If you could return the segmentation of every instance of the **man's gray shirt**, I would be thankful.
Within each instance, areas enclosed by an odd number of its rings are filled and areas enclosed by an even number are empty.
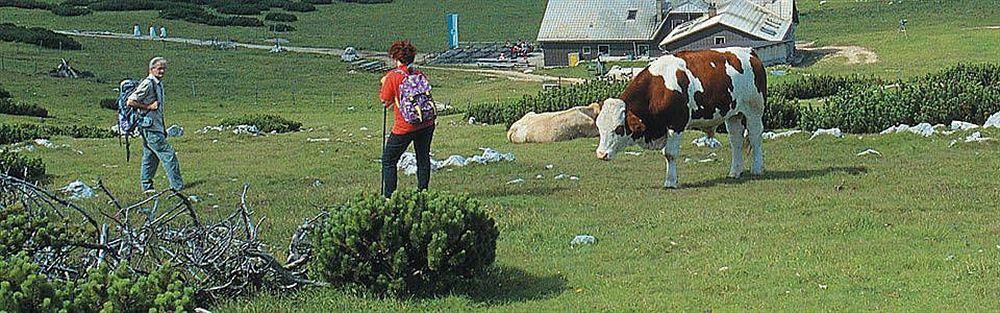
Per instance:
[[[163,114],[164,106],[164,94],[162,84],[156,77],[149,75],[146,79],[142,80],[128,99],[136,101],[144,105],[148,105],[156,101],[160,102],[158,108],[152,111],[140,110],[149,121],[148,126],[141,126],[146,124],[141,121],[139,125],[148,131],[152,131],[165,132],[164,118]]]

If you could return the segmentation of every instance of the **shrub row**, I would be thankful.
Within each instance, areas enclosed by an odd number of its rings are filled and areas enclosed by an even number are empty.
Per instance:
[[[59,126],[31,124],[0,124],[0,144],[8,144],[20,142],[28,140],[50,138],[54,136],[67,136],[75,138],[112,138],[116,135],[110,130],[91,126],[69,125]]]
[[[293,22],[297,21],[297,17],[295,15],[286,13],[269,13],[265,16],[264,20],[268,21],[281,22]]]
[[[43,28],[37,27],[28,28],[15,25],[11,23],[0,23],[0,41],[13,42],[18,42],[37,45],[48,48],[57,49],[78,50],[82,49],[82,45],[75,40],[65,35],[55,33],[49,30]]]
[[[46,171],[41,159],[28,157],[15,152],[7,151],[0,151],[0,172],[28,181],[39,181],[44,178]],[[6,251],[1,251],[0,255],[8,255],[12,252]],[[6,238],[0,238],[0,244],[5,243]],[[1,229],[13,229],[11,228],[0,228]]]
[[[252,27],[258,27],[265,26],[263,22],[256,18],[249,17],[235,16],[228,17],[218,16],[207,11],[202,7],[195,5],[190,5],[178,4],[161,9],[159,13],[159,18],[178,20],[182,20],[194,23],[216,26],[229,26]]]
[[[12,7],[26,9],[40,9],[49,10],[54,6],[51,4],[34,0],[0,0],[0,7]]]
[[[340,0],[341,2],[356,3],[366,4],[383,3],[391,3],[394,1],[392,0]]]
[[[492,124],[512,124],[528,112],[548,112],[567,109],[574,106],[585,105],[595,102],[600,102],[610,97],[618,97],[629,82],[602,80],[592,80],[584,83],[556,89],[544,90],[533,96],[525,96],[516,100],[498,100],[473,104],[465,110],[465,118],[473,117],[478,122]]]
[[[97,0],[65,0],[62,5],[77,6],[87,6],[93,3],[97,2]]]
[[[247,115],[240,117],[235,117],[223,119],[220,124],[224,126],[249,125],[255,126],[262,132],[268,133],[273,132],[281,133],[297,131],[301,128],[302,124],[298,122],[292,121],[275,115],[261,114],[255,115]]]
[[[48,117],[48,111],[40,106],[29,104],[16,102],[8,98],[0,98],[0,114],[4,114],[25,116]]]
[[[0,86],[0,99],[8,99],[12,97],[12,95],[7,91]]]
[[[292,26],[287,24],[282,24],[278,24],[269,25],[268,27],[269,31],[278,32],[284,32],[293,31],[297,30]]]
[[[192,312],[194,308],[194,289],[184,285],[176,271],[169,269],[160,269],[144,275],[130,273],[124,266],[112,270],[104,265],[89,271],[85,278],[69,280],[56,280],[39,273],[39,266],[23,253],[14,255],[8,255],[0,259],[0,307],[15,312]]]
[[[396,191],[388,202],[380,195],[359,196],[332,213],[317,229],[318,239],[312,240],[315,256],[310,266],[315,275],[335,285],[360,285],[378,294],[401,297],[436,293],[447,290],[463,279],[467,279],[481,273],[494,263],[496,240],[499,233],[494,219],[487,214],[480,202],[465,196],[430,192],[410,192]]]
[[[70,5],[65,4],[61,4],[52,7],[51,11],[55,14],[61,16],[80,16],[85,15],[91,13],[91,10],[82,7],[78,7]]]
[[[905,81],[898,81],[886,87],[880,84],[866,85],[853,85],[827,99],[825,105],[804,107],[801,112],[801,119],[798,126],[808,130],[824,128],[838,127],[845,131],[854,133],[877,132],[898,124],[936,123],[948,123],[954,119],[978,124],[982,124],[988,116],[1000,110],[1000,67],[996,64],[983,64],[973,65],[961,64],[942,71]]]
[[[769,86],[768,91],[769,98],[804,99],[811,99],[831,96],[836,94],[841,91],[854,86],[863,85],[881,84],[884,82],[874,78],[857,75],[845,76],[812,75],[814,76],[806,76],[790,82]]]

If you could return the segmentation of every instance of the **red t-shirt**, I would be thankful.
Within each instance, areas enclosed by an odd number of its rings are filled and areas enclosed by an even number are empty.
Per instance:
[[[434,125],[434,120],[427,121],[419,124],[411,124],[404,119],[397,104],[400,93],[399,87],[406,76],[394,70],[390,70],[382,79],[382,85],[380,91],[380,99],[386,107],[393,106],[394,118],[391,133],[397,135],[404,135]],[[407,73],[407,66],[401,65],[397,68]],[[418,71],[414,71],[414,74],[421,73]]]

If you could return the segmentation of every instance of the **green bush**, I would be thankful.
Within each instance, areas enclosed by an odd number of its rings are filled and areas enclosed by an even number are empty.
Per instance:
[[[177,272],[168,268],[156,270],[146,275],[129,273],[125,265],[113,270],[103,265],[88,272],[85,278],[70,280],[56,280],[39,273],[40,268],[24,252],[14,255],[7,255],[0,259],[0,310],[16,312],[189,312],[194,310],[194,288],[185,288]]]
[[[311,12],[316,10],[315,6],[311,4],[302,2],[288,2],[283,8],[288,11],[299,12]]]
[[[96,0],[65,0],[62,5],[77,6],[84,6],[84,7],[96,2]]]
[[[303,2],[315,5],[319,5],[332,4],[332,0],[302,0]]]
[[[77,50],[82,49],[82,45],[73,39],[65,35],[55,33],[49,30],[38,27],[27,28],[18,26],[11,23],[0,23],[0,41],[13,42],[18,42],[37,45],[48,48],[56,49]]]
[[[0,0],[0,7],[13,7],[25,9],[39,9],[50,10],[53,5],[51,4],[33,0]]]
[[[0,99],[7,99],[12,97],[12,95],[7,91],[0,86]]]
[[[286,13],[269,13],[265,16],[264,20],[268,21],[281,22],[293,22],[297,21],[297,17],[295,15]]]
[[[42,117],[48,117],[48,111],[40,106],[30,104],[14,102],[12,99],[6,99],[0,98],[0,114],[2,114]]]
[[[159,11],[159,17],[164,19],[179,20],[183,20],[189,22],[201,24],[207,24],[212,20],[216,19],[216,16],[208,12],[204,8],[194,5],[177,5],[164,8]]]
[[[24,180],[33,182],[40,181],[45,177],[46,171],[44,164],[41,159],[24,156],[18,153],[9,151],[0,151],[0,172]],[[0,221],[4,220],[1,212],[0,214]],[[0,255],[10,253],[1,251]],[[0,243],[3,243],[4,239],[0,237]],[[9,228],[0,227],[0,229],[13,229]]]
[[[800,127],[809,130],[820,128],[838,127],[845,131],[854,133],[877,132],[898,124],[936,123],[948,123],[954,119],[978,124],[982,124],[990,114],[1000,111],[1000,86],[995,83],[1000,80],[1000,65],[986,64],[984,65],[959,65],[937,73],[930,74],[907,81],[900,81],[890,86],[872,85],[858,85],[852,86],[829,98],[823,107],[808,107],[802,111]]]
[[[262,8],[255,5],[239,4],[234,4],[220,7],[216,8],[219,13],[236,15],[258,15],[262,13]]]
[[[235,16],[237,17],[216,17],[208,22],[207,24],[213,26],[229,26],[252,27],[259,27],[264,26],[264,23],[258,19],[249,17]]]
[[[85,15],[91,13],[89,9],[81,7],[72,6],[72,5],[61,4],[52,7],[51,11],[55,14],[61,16],[80,16]]]
[[[584,83],[560,88],[540,91],[536,96],[525,96],[516,100],[498,100],[473,104],[465,110],[465,118],[473,117],[478,122],[492,124],[504,124],[511,125],[525,114],[532,111],[537,113],[564,110],[575,106],[586,105],[596,102],[601,102],[608,98],[619,97],[629,82],[624,81],[592,80]]]
[[[130,11],[153,10],[168,8],[176,4],[165,1],[141,0],[102,0],[89,5],[88,8],[95,11]]]
[[[331,284],[363,286],[378,294],[400,297],[429,294],[446,291],[460,280],[480,274],[494,262],[496,242],[499,232],[493,218],[486,213],[481,203],[465,196],[431,192],[409,192],[397,191],[389,201],[377,195],[357,197],[334,213],[318,227],[318,240],[314,240],[315,257],[311,263],[312,271]]]
[[[811,99],[832,96],[845,89],[855,86],[863,85],[882,84],[882,81],[874,78],[855,75],[842,77],[838,76],[817,75],[801,77],[793,81],[768,87],[768,98],[804,99]]]
[[[356,3],[366,4],[383,3],[392,3],[393,0],[340,0],[341,2]]]
[[[763,122],[765,129],[773,129],[794,128],[798,126],[801,114],[801,107],[797,100],[780,97],[769,97],[764,111]]]
[[[117,99],[111,98],[104,98],[106,99],[101,99],[99,103],[100,107],[107,109],[114,110],[118,111],[118,104]]]
[[[255,126],[262,132],[268,133],[273,132],[281,133],[297,131],[301,128],[302,124],[298,122],[292,121],[275,115],[261,114],[254,115],[246,115],[241,117],[227,118],[222,120],[220,124],[224,126],[249,125]]]
[[[20,142],[28,140],[50,138],[54,136],[66,136],[76,138],[112,138],[116,135],[110,130],[91,126],[69,125],[50,125],[28,124],[0,124],[0,144],[7,144]]]
[[[268,26],[269,31],[279,32],[283,32],[294,31],[296,30],[293,26],[285,24],[282,24],[278,24],[269,25],[269,28]]]

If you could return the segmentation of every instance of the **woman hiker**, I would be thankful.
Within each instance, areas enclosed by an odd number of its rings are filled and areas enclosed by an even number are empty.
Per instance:
[[[436,122],[432,119],[416,123],[411,123],[405,120],[400,108],[400,85],[409,75],[423,75],[420,71],[414,70],[413,65],[416,54],[416,48],[407,40],[405,41],[395,41],[389,49],[389,54],[395,61],[396,68],[388,72],[381,80],[380,99],[385,108],[392,107],[393,115],[393,123],[390,134],[384,145],[382,157],[382,192],[385,198],[390,198],[397,186],[397,163],[412,141],[417,163],[417,186],[419,190],[426,190],[429,184],[431,170],[430,149]]]

